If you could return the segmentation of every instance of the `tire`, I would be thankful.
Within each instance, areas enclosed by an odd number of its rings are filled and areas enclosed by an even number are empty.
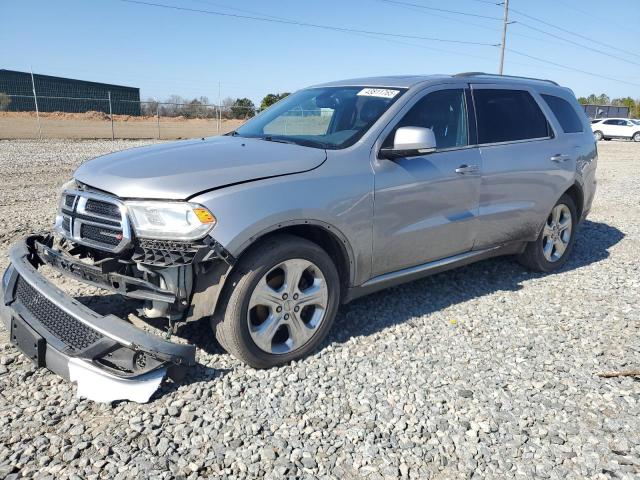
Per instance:
[[[595,140],[598,141],[603,140],[604,138],[603,133],[600,131],[595,131],[594,134]]]
[[[335,265],[327,253],[316,244],[300,237],[284,234],[276,234],[258,243],[242,256],[227,281],[218,307],[212,321],[217,340],[226,351],[254,368],[267,368],[288,363],[305,356],[314,350],[326,336],[331,327],[338,309],[340,297],[340,279]]]
[[[640,142],[640,132],[636,132],[633,136],[633,138],[632,136],[633,141],[638,142]]]
[[[569,258],[575,242],[575,235],[577,224],[577,216],[575,203],[571,197],[565,194],[555,204],[545,221],[545,225],[536,240],[528,243],[524,251],[518,258],[519,262],[531,270],[541,272],[551,272],[557,270],[563,266]],[[568,236],[560,224],[564,219],[570,219]],[[562,253],[558,256],[560,243],[565,247]],[[556,220],[558,221],[558,227],[554,227]],[[559,211],[560,215],[556,216]]]

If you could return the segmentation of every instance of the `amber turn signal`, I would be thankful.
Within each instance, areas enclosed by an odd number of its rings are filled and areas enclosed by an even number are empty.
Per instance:
[[[200,221],[200,222],[204,224],[215,223],[216,221],[215,217],[208,210],[204,208],[194,208],[193,211]]]

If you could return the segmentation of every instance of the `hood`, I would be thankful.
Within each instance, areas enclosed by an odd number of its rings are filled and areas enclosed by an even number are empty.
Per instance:
[[[203,191],[252,180],[303,172],[316,168],[326,160],[326,150],[241,137],[221,136],[204,139],[166,143],[125,150],[96,158],[83,164],[76,170],[74,177],[80,182],[123,198],[137,198],[183,200]]]

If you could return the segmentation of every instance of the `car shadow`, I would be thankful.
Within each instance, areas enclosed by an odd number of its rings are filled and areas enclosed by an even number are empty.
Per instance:
[[[610,256],[609,249],[624,238],[624,232],[604,223],[585,221],[578,227],[575,247],[568,262],[557,272],[546,274],[528,271],[511,257],[500,257],[479,262],[401,285],[361,298],[341,307],[332,330],[319,349],[325,348],[328,344],[345,343],[354,337],[371,335],[388,327],[409,321],[413,318],[424,316],[452,305],[491,294],[497,291],[516,291],[522,288],[523,281],[576,269],[601,261]],[[188,342],[210,355],[224,354],[225,352],[215,339],[208,320],[181,324],[171,338],[180,342]],[[77,297],[77,299],[101,315],[113,314],[124,318],[140,304],[117,295]],[[166,395],[184,385],[217,379],[229,373],[229,369],[218,369],[199,363],[193,368],[187,369],[183,380],[165,382],[152,398]],[[144,320],[144,328],[161,336],[166,326],[164,320]]]
[[[491,294],[498,291],[516,291],[522,288],[522,283],[527,280],[578,269],[605,259],[610,256],[609,249],[624,239],[624,233],[608,224],[586,220],[578,227],[575,246],[567,263],[559,271],[547,274],[529,271],[518,263],[513,256],[499,257],[479,262],[424,278],[369,295],[341,307],[331,332],[321,348],[332,343],[344,343],[353,337],[370,335],[391,326],[444,309],[449,306]]]

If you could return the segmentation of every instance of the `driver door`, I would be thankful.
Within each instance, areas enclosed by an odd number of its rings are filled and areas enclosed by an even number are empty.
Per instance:
[[[472,249],[476,233],[482,160],[476,144],[475,119],[468,90],[457,88],[431,90],[403,109],[394,126],[383,134],[382,148],[392,147],[395,131],[401,126],[431,128],[436,138],[436,152],[408,158],[382,159],[376,155],[373,161],[375,176],[373,251],[373,275],[380,275],[466,252]]]

